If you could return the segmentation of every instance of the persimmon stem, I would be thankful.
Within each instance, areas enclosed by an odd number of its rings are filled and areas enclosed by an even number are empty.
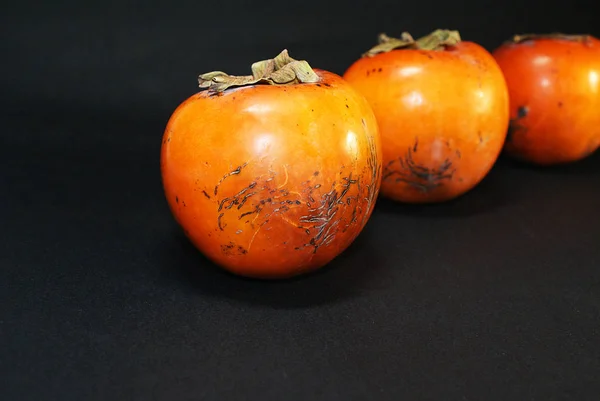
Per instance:
[[[437,29],[431,33],[416,40],[407,32],[403,32],[400,38],[392,38],[383,33],[378,36],[378,44],[363,54],[363,57],[371,57],[377,54],[387,52],[398,49],[412,49],[438,51],[443,50],[449,46],[453,46],[461,42],[461,38],[459,32],[455,30],[451,30]]]
[[[584,42],[588,41],[590,38],[590,34],[565,34],[556,32],[558,33],[538,34],[526,34],[514,35],[510,41],[511,42],[517,44],[532,40],[545,39],[565,40],[569,41]]]
[[[251,67],[252,75],[244,76],[233,76],[221,71],[215,71],[202,74],[198,77],[199,87],[202,89],[207,89],[212,92],[222,92],[228,88],[259,84],[279,85],[303,83],[311,83],[318,82],[319,78],[310,66],[306,60],[296,60],[289,56],[287,49],[284,49],[279,55],[272,59],[263,60],[253,63]]]

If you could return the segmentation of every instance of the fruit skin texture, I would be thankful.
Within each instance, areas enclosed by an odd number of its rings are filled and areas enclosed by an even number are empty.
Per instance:
[[[243,276],[268,279],[291,277],[320,268],[332,260],[350,245],[363,229],[373,210],[379,191],[381,179],[381,146],[375,117],[367,102],[340,77],[330,72],[314,69],[320,82],[285,85],[255,85],[227,90],[219,95],[201,92],[184,101],[174,112],[168,123],[164,134],[161,153],[161,169],[165,194],[173,214],[193,244],[212,261],[231,272]]]
[[[346,72],[343,77],[368,99],[376,115],[383,144],[383,177],[381,192],[383,196],[406,203],[426,203],[446,201],[457,197],[472,189],[487,175],[500,154],[506,135],[508,124],[508,93],[502,73],[491,55],[479,45],[471,42],[460,42],[443,50],[398,49],[357,60]]]
[[[585,40],[575,40],[552,38],[541,38],[515,43],[504,43],[492,53],[503,71],[509,88],[511,125],[505,147],[506,154],[531,163],[541,165],[551,165],[568,163],[580,160],[593,153],[600,145],[600,40],[590,37]]]

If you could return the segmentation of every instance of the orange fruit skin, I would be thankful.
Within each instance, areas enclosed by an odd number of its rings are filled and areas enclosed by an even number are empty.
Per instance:
[[[510,100],[510,128],[505,147],[506,154],[518,159],[538,165],[554,165],[579,161],[596,151],[600,145],[600,40],[591,37],[586,41],[580,42],[571,40],[539,39],[522,42],[517,44],[510,43],[503,44],[492,53],[504,73],[508,85]]]
[[[382,195],[400,202],[413,203],[427,203],[447,201],[463,194],[475,187],[489,172],[499,156],[505,140],[509,119],[509,109],[507,86],[501,71],[491,55],[479,45],[471,42],[461,42],[442,51],[407,49],[401,49],[362,58],[353,63],[342,77],[367,98],[375,113],[382,139],[383,153],[383,176],[381,190]]]
[[[205,255],[224,269],[242,276],[267,279],[287,278],[318,269],[331,261],[348,247],[360,233],[371,215],[379,192],[381,180],[381,144],[375,117],[367,101],[336,74],[316,69],[320,82],[278,86],[257,85],[226,90],[223,94],[212,96],[206,92],[201,92],[184,101],[173,113],[165,130],[161,152],[161,171],[165,195],[175,218],[193,244]]]

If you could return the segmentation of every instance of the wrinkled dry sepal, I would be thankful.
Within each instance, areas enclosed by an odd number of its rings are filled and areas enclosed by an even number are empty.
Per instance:
[[[415,44],[416,48],[424,50],[441,50],[449,46],[455,46],[462,41],[459,32],[455,30],[449,30],[439,29],[424,37],[418,39]]]
[[[389,37],[385,33],[381,33],[378,37],[378,44],[362,55],[364,57],[371,57],[377,54],[399,49],[439,50],[442,50],[449,46],[454,46],[461,42],[461,38],[458,31],[450,30],[438,29],[427,35],[416,40],[407,32],[403,32],[400,38]]]
[[[552,33],[547,34],[526,34],[514,35],[509,42],[516,44],[522,43],[528,41],[542,39],[554,39],[571,41],[580,42],[587,42],[590,38],[590,34],[574,34]]]
[[[241,86],[253,84],[259,81],[259,79],[255,79],[251,76],[231,76],[223,72],[218,71],[216,72],[212,72],[200,75],[198,79],[200,89],[207,89],[213,92],[221,92],[231,87]]]
[[[300,83],[315,83],[319,81],[318,75],[314,72],[310,66],[307,61],[301,60],[303,61],[295,61],[286,65],[279,70],[272,74],[271,78],[277,83],[282,83],[291,82],[295,79]],[[281,74],[286,77],[280,80],[279,76],[275,76]],[[291,78],[293,80],[288,80]]]
[[[273,59],[264,60],[253,63],[251,67],[252,75],[246,76],[232,76],[220,71],[211,72],[200,75],[198,79],[200,88],[215,92],[221,92],[229,88],[257,84],[281,85],[299,83],[313,83],[319,81],[319,77],[312,69],[307,61],[302,60],[298,61],[290,57],[287,50],[283,50],[280,54]]]
[[[370,49],[361,56],[365,57],[371,57],[377,54],[384,53],[397,49],[405,48],[410,46],[416,42],[408,32],[404,32],[401,34],[401,38],[393,38],[388,36],[384,33],[380,33],[378,36],[378,44]]]

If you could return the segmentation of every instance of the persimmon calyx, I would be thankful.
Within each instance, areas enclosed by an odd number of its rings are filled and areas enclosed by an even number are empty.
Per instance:
[[[532,40],[545,39],[565,40],[569,41],[584,42],[588,41],[590,39],[590,35],[586,34],[566,34],[555,32],[556,33],[540,34],[524,34],[514,35],[509,42],[517,44]]]
[[[461,38],[459,32],[455,30],[451,30],[437,29],[431,33],[416,40],[407,32],[403,32],[400,38],[389,37],[385,33],[381,33],[378,37],[378,44],[363,54],[363,57],[371,57],[377,54],[387,52],[398,49],[408,49],[431,50],[437,51],[445,49],[448,46],[453,46],[461,42]]]
[[[310,66],[306,60],[296,60],[289,56],[288,52],[285,48],[281,53],[274,58],[260,61],[253,63],[251,67],[252,75],[244,76],[233,76],[221,71],[215,71],[202,74],[198,77],[199,87],[202,89],[207,89],[212,92],[221,92],[232,87],[238,87],[257,84],[282,85],[286,84],[309,83],[319,82],[319,78]]]

